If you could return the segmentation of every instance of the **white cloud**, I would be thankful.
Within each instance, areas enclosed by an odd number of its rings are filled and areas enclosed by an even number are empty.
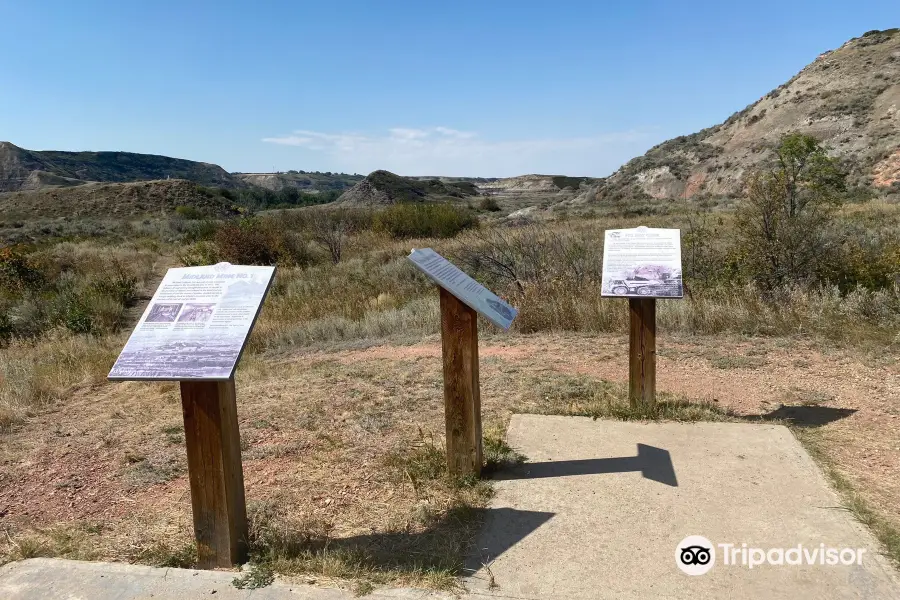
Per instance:
[[[389,130],[390,133],[393,138],[399,140],[409,140],[420,139],[428,137],[429,131],[418,129],[398,128],[394,128]]]
[[[293,146],[303,146],[312,142],[314,138],[308,137],[301,137],[294,135],[288,136],[277,138],[264,138],[262,141],[270,143]]]
[[[584,137],[505,140],[488,140],[473,132],[461,131],[447,127],[417,128],[395,127],[380,135],[356,133],[328,133],[305,130],[297,130],[288,135],[264,138],[263,142],[301,148],[316,155],[332,169],[366,173],[378,169],[385,169],[405,175],[434,175],[507,176],[532,173],[587,175],[606,175],[647,147],[649,136],[642,131],[626,131]]]
[[[460,138],[471,138],[477,135],[473,132],[465,132],[449,128],[443,127],[437,127],[433,129],[442,135]]]

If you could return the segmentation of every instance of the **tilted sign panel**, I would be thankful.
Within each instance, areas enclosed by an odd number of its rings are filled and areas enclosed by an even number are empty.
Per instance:
[[[461,301],[504,330],[508,330],[517,314],[517,310],[466,274],[453,264],[430,248],[412,250],[408,258],[426,275],[436,283],[451,293]]]
[[[239,266],[223,263],[213,266],[174,268],[168,271],[107,377],[113,380],[226,380],[232,376],[272,280],[276,268],[263,266]]]

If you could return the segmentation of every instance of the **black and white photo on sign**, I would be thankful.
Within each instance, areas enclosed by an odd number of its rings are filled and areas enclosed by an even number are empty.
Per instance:
[[[215,305],[216,304],[210,303],[197,304],[187,303],[178,318],[178,322],[204,322],[209,320],[212,315]]]
[[[169,323],[174,322],[182,306],[180,303],[159,303],[150,305],[150,310],[145,321],[152,323]]]

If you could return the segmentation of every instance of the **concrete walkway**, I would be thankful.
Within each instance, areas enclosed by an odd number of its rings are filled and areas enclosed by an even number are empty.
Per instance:
[[[781,426],[728,423],[630,423],[555,416],[514,415],[508,433],[509,444],[529,458],[527,463],[497,476],[497,493],[471,566],[477,571],[467,584],[476,591],[520,598],[639,598],[698,599],[741,598],[789,599],[900,598],[896,574],[878,551],[877,540],[844,509],[819,470],[787,428]],[[758,565],[754,567],[727,564],[718,544],[735,543],[740,563],[742,543],[764,550],[802,545],[810,550],[826,547],[865,548],[861,565]],[[676,565],[677,546],[689,535],[705,536],[717,550],[713,566],[705,575],[689,576]]]
[[[0,600],[149,600],[347,600],[355,597],[350,591],[299,584],[293,585],[279,581],[263,588],[241,591],[231,584],[237,573],[224,571],[203,571],[171,568],[167,569],[115,563],[95,563],[54,559],[32,559],[5,565],[0,570]],[[375,600],[448,600],[456,596],[413,589],[377,590],[366,597]]]

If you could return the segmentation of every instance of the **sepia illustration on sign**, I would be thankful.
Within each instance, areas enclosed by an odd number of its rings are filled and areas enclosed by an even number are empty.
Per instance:
[[[679,229],[660,229],[639,227],[632,229],[606,230],[603,260],[602,296],[665,298],[683,298],[680,234]]]
[[[214,266],[175,268],[168,271],[107,377],[112,380],[223,380],[231,378],[273,278],[275,268],[263,266],[238,266],[222,263]]]
[[[508,330],[516,316],[518,311],[466,274],[453,264],[430,248],[413,250],[408,258],[427,276],[437,284],[451,293],[464,303],[504,330]]]

